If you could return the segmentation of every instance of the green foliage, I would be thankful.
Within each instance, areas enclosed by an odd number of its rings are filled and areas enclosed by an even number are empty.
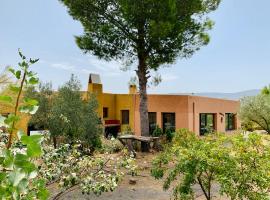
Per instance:
[[[135,70],[138,78],[140,91],[140,102],[141,134],[145,136],[149,136],[149,124],[147,102],[146,96],[148,83],[151,76],[151,72],[156,71],[162,66],[174,63],[177,58],[187,58],[191,56],[203,46],[208,44],[210,39],[207,33],[213,26],[213,22],[205,16],[212,11],[216,10],[221,0],[135,0],[109,0],[105,1],[97,0],[59,0],[67,7],[70,15],[81,23],[84,29],[83,35],[76,37],[76,44],[86,53],[90,53],[100,58],[107,60],[120,60],[125,62],[127,68],[136,62],[138,64]],[[161,80],[161,75],[152,78],[152,84],[158,84]],[[147,151],[146,147],[142,148]]]
[[[134,133],[129,125],[124,125],[122,129],[122,130],[121,134],[124,135],[133,135]]]
[[[142,1],[124,0],[111,0],[107,1],[91,0],[84,1],[60,0],[63,4],[67,6],[69,13],[74,19],[80,21],[84,28],[84,35],[76,37],[76,42],[81,49],[86,52],[90,52],[99,57],[108,60],[125,58],[133,61],[136,58],[140,59],[139,55],[145,55],[145,61],[149,69],[157,70],[160,65],[167,63],[173,63],[177,56],[183,57],[187,57],[191,55],[203,45],[206,45],[209,41],[209,37],[206,31],[212,28],[213,24],[208,18],[202,16],[214,10],[218,7],[220,0],[198,0],[194,1],[174,0],[146,0]]]
[[[154,131],[153,132],[152,136],[155,137],[159,137],[163,135],[163,131],[157,124],[156,127]]]
[[[218,182],[219,182],[221,186],[220,193],[225,194],[232,199],[268,200],[270,197],[269,191],[270,187],[270,175],[269,177],[270,169],[269,170],[270,162],[270,137],[253,133],[247,136],[237,135],[228,139],[227,144],[231,144],[226,149],[232,154],[227,155],[228,158],[224,162],[223,167],[221,167],[218,178]]]
[[[88,101],[83,101],[80,91],[80,82],[72,75],[70,80],[66,84],[60,88],[56,97],[53,101],[51,116],[50,115],[49,122],[50,122],[49,129],[53,137],[61,135],[65,137],[68,141],[73,143],[79,140],[84,141],[89,147],[93,149],[101,146],[100,135],[102,130],[101,129],[100,121],[97,112],[98,104],[95,96],[91,95]]]
[[[82,141],[85,141],[90,149],[100,148],[101,146],[101,139],[100,139],[103,129],[102,130],[102,125],[100,121],[100,119],[97,113],[98,105],[97,99],[94,95],[90,95],[90,97],[88,101],[83,104],[82,111],[81,116],[82,114],[82,125],[81,125],[83,129],[78,138]]]
[[[32,136],[26,136],[21,130],[17,130],[16,124],[21,120],[19,113],[25,113],[34,114],[38,108],[38,100],[28,98],[21,96],[27,86],[33,86],[38,83],[38,79],[35,74],[28,68],[39,60],[31,60],[33,59],[26,60],[26,58],[19,49],[19,54],[22,60],[19,64],[19,69],[9,68],[9,72],[11,72],[17,80],[17,84],[12,84],[10,87],[11,96],[0,96],[0,100],[5,103],[14,108],[14,112],[8,115],[8,117],[1,117],[2,119],[1,125],[7,127],[7,133],[1,132],[0,159],[0,199],[47,199],[49,195],[45,187],[45,182],[41,179],[37,179],[38,169],[34,163],[33,159],[40,157],[42,153],[40,144],[42,140],[42,136],[38,135]],[[19,140],[19,142],[13,143],[16,136]]]
[[[251,97],[246,97],[241,100],[240,117],[243,124],[246,125],[252,126],[252,128],[256,127],[256,125],[258,129],[266,130],[269,135],[270,131],[270,114],[269,116],[270,110],[270,96],[261,94],[260,95]]]
[[[166,128],[165,132],[166,138],[167,141],[170,142],[171,142],[175,134],[175,129],[173,128]]]
[[[80,87],[81,87],[79,82],[73,74],[69,81],[59,88],[58,93],[54,99],[53,98],[51,115],[49,119],[49,130],[52,136],[57,136],[62,135],[66,136],[69,142],[75,141],[78,136],[81,132],[82,113],[83,103],[80,92]]]
[[[39,103],[39,108],[37,112],[33,115],[32,114],[31,118],[29,122],[29,125],[32,126],[37,129],[48,129],[49,125],[49,120],[48,120],[51,114],[52,100],[53,96],[52,85],[51,83],[41,83],[37,91],[35,87],[28,87],[26,93],[25,91],[25,96],[27,97],[36,99]]]
[[[261,91],[261,94],[264,95],[270,95],[270,84],[269,86],[265,86]]]
[[[124,149],[124,147],[122,143],[117,139],[116,140],[113,136],[112,138],[108,140],[108,139],[103,137],[102,140],[102,148],[99,150],[104,153],[106,152],[109,153],[114,153],[119,152]]]
[[[26,95],[28,97],[36,97],[40,103],[40,109],[31,117],[30,124],[38,128],[49,130],[52,138],[53,138],[56,146],[57,138],[62,137],[69,143],[75,143],[79,140],[83,142],[89,149],[93,149],[101,147],[101,142],[100,137],[102,130],[99,118],[97,114],[98,104],[94,95],[90,95],[87,101],[82,99],[82,95],[80,91],[81,86],[79,81],[73,74],[69,81],[59,88],[58,93],[53,93],[52,89],[52,85],[48,83],[40,85],[38,92],[32,88],[29,88]]]
[[[131,174],[135,173],[136,167],[134,158],[128,156],[128,152],[124,151],[122,154],[112,155],[107,153],[103,154],[98,154],[90,156],[85,154],[81,149],[81,145],[70,145],[66,144],[61,146],[57,149],[55,149],[50,146],[45,145],[44,148],[43,162],[40,167],[40,171],[41,177],[45,177],[48,182],[52,182],[56,181],[62,189],[58,195],[64,194],[69,188],[79,185],[82,193],[87,194],[93,193],[99,195],[104,192],[113,191],[121,180],[125,173],[129,173]]]
[[[246,136],[240,134],[232,136],[228,136],[216,133],[205,137],[199,137],[187,130],[178,130],[171,145],[166,148],[164,152],[153,161],[152,175],[156,178],[161,178],[166,175],[164,186],[165,191],[173,184],[173,194],[175,199],[194,199],[193,185],[199,185],[206,199],[213,199],[212,189],[214,184],[220,185],[220,193],[225,195],[231,199],[269,199],[268,192],[270,188],[269,179],[269,175],[270,171],[269,166],[270,161],[269,158],[270,152],[269,137],[255,134],[251,134]]]

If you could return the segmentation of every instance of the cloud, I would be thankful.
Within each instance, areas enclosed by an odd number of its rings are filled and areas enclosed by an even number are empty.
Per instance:
[[[167,82],[174,81],[180,78],[178,76],[173,74],[167,73],[168,74],[164,74],[162,75],[161,73],[162,81]]]
[[[112,77],[121,76],[123,72],[120,69],[120,65],[119,63],[115,61],[109,62],[101,61],[94,57],[91,57],[85,61],[81,60],[81,61],[75,64],[72,64],[68,62],[60,62],[54,63],[47,61],[43,60],[42,63],[46,63],[49,67],[57,69],[62,70],[68,71],[74,73],[78,73],[90,75],[88,74],[93,73],[99,74],[105,77]],[[88,67],[81,67],[83,66],[90,66]]]
[[[54,68],[65,70],[68,71],[75,71],[73,72],[77,71],[76,67],[72,65],[64,63],[54,63],[50,65]]]

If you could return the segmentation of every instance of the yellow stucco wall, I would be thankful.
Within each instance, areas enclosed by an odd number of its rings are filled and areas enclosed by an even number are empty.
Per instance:
[[[25,132],[26,134],[27,132],[27,130],[28,122],[30,118],[31,117],[27,114],[23,114],[21,113],[19,114],[20,120],[17,124],[15,128],[18,130],[21,130]],[[10,106],[6,105],[2,103],[0,105],[0,114],[2,115],[11,114],[9,113],[14,113],[14,108]]]
[[[117,94],[103,93],[102,84],[89,83],[88,86],[88,90],[89,94],[94,94],[96,97],[98,101],[99,105],[98,112],[99,116],[105,120],[117,120],[122,121],[121,111],[124,110],[129,110],[129,124],[127,125],[121,125],[121,129],[122,131],[126,129],[128,125],[134,132],[134,122],[135,104],[134,104],[136,89],[132,88],[132,90],[131,90],[133,94]],[[104,107],[108,108],[108,117],[104,118],[103,117],[103,109]]]
[[[176,114],[175,124],[177,129],[180,128],[187,128],[199,134],[199,113],[209,113],[209,112],[218,114],[217,122],[222,121],[219,113],[237,113],[240,105],[238,101],[231,101],[227,100],[202,97],[174,95],[148,95],[148,106],[149,112],[157,112],[157,124],[162,128],[162,113],[170,112]],[[102,84],[89,83],[88,90],[81,93],[83,99],[87,101],[93,94],[97,99],[99,106],[97,111],[100,117],[104,120],[119,120],[121,125],[121,131],[127,130],[126,129],[128,125],[134,133],[140,136],[139,96],[135,87],[130,87],[129,94],[117,94],[103,93],[103,89]],[[27,131],[27,126],[29,119],[29,115],[21,115],[22,121],[18,124],[18,128]],[[127,125],[122,125],[122,117],[121,110],[129,110],[129,124]],[[12,109],[4,106],[0,104],[0,113],[12,113]],[[217,124],[217,131],[224,131],[224,124],[221,123]],[[108,117],[104,118],[103,115],[103,109],[104,107],[108,108]],[[239,119],[237,119],[237,127],[241,126],[240,125]]]

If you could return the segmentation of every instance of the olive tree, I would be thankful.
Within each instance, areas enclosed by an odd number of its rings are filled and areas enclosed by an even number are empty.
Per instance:
[[[28,125],[33,127],[36,129],[40,129],[47,130],[49,126],[49,120],[48,120],[51,114],[52,101],[53,95],[52,83],[40,83],[38,89],[34,87],[28,87],[25,93],[25,96],[30,98],[34,98],[38,100],[39,102],[39,108],[37,112],[30,118]]]
[[[268,95],[261,94],[257,96],[247,97],[246,97],[241,100],[240,117],[243,124],[250,124],[250,123],[254,124],[261,129],[265,130],[269,135],[270,131],[270,96]]]
[[[238,200],[249,199],[253,200],[262,199],[269,199],[270,179],[269,175],[270,171],[269,167],[270,161],[269,159],[270,153],[269,135],[261,135],[253,133],[249,135],[237,134],[232,136],[217,133],[202,137],[197,136],[193,133],[187,130],[178,130],[172,142],[153,162],[153,168],[151,172],[155,178],[160,178],[165,177],[163,189],[167,190],[172,186],[174,199],[195,199],[194,185],[198,185],[201,189],[206,199],[210,200],[214,198],[213,188],[219,188],[219,193],[226,196],[232,200]]]
[[[135,63],[137,66],[135,70],[139,81],[140,107],[139,105],[141,132],[141,136],[149,136],[149,129],[147,91],[147,85],[152,71],[157,71],[161,66],[174,63],[177,58],[187,58],[193,55],[195,51],[199,50],[201,46],[208,44],[209,38],[207,31],[212,28],[213,22],[204,16],[210,12],[216,10],[221,0],[127,0],[60,0],[68,9],[69,14],[83,25],[84,30],[84,34],[76,37],[76,44],[86,53],[90,53],[100,58],[107,60],[124,60],[126,64],[131,64]]]

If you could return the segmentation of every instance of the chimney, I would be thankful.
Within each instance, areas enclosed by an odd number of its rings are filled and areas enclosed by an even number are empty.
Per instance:
[[[129,94],[137,94],[138,90],[137,92],[137,86],[135,85],[129,85]]]
[[[101,82],[100,75],[98,74],[91,74],[89,75],[88,88],[88,92],[92,93],[99,94],[103,93],[103,87]]]

